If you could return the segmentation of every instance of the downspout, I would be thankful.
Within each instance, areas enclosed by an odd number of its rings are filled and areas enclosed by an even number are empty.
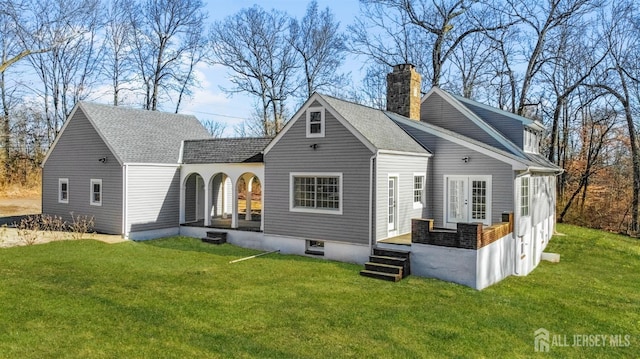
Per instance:
[[[514,203],[513,227],[512,236],[514,244],[514,269],[513,267],[514,274],[519,276],[520,274],[519,268],[521,259],[520,258],[518,238],[516,234],[519,221],[519,216],[518,199],[519,201],[518,195],[517,182],[518,176],[514,174],[513,181],[513,205]]]
[[[377,150],[370,158],[370,175],[369,198],[369,204],[370,202],[369,211],[369,248],[371,255],[373,252],[374,235],[373,224],[374,223],[373,218],[375,205],[374,201],[375,179],[375,171],[374,173],[375,165],[375,161],[377,157],[378,153]]]
[[[127,178],[127,174],[128,170],[127,169],[128,165],[123,163],[122,170],[123,168],[122,177],[123,184],[122,189],[123,192],[122,197],[122,217],[123,215],[122,222],[122,234],[123,238],[128,239],[127,226],[127,185],[128,187]]]

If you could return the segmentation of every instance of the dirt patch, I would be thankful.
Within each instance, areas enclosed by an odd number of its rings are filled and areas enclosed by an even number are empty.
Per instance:
[[[0,194],[0,224],[6,224],[10,225],[19,221],[23,216],[41,214],[41,197],[39,192],[35,191],[23,191],[19,193],[10,194],[4,193]],[[16,228],[0,228],[0,248],[18,246],[27,244],[23,237],[20,236]],[[44,231],[39,231],[33,244],[45,243],[57,240],[68,240],[72,238],[72,233],[66,232]],[[87,234],[83,239],[93,239],[108,243],[116,243],[126,241],[119,235]]]
[[[16,246],[22,246],[28,244],[24,237],[20,235],[19,231],[15,228],[0,228],[0,248],[4,248]],[[72,240],[73,234],[68,232],[48,231],[41,231],[36,233],[35,239],[32,244],[40,244],[60,240]],[[107,243],[117,243],[127,241],[119,235],[89,234],[85,234],[82,239],[96,240]]]
[[[35,196],[6,198],[0,197],[0,217],[17,216],[39,214],[41,213],[41,199],[39,195]]]

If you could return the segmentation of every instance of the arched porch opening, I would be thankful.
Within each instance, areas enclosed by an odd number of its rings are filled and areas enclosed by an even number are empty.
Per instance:
[[[204,221],[206,211],[205,208],[205,196],[206,192],[204,179],[199,173],[191,173],[185,178],[184,185],[184,223],[196,223],[200,221]]]
[[[210,199],[211,207],[210,211],[211,223],[212,226],[230,226],[233,213],[233,198],[234,194],[232,180],[225,172],[215,173],[211,178],[209,186],[210,190]]]
[[[240,226],[248,228],[260,229],[262,220],[262,184],[256,174],[249,172],[245,172],[238,179],[236,188],[237,193],[239,224]]]

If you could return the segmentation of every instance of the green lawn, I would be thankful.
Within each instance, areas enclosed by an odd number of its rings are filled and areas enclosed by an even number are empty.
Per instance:
[[[558,226],[558,230],[568,235],[555,237],[547,250],[561,254],[561,263],[543,263],[528,277],[511,277],[482,291],[440,281],[411,276],[396,284],[358,276],[360,266],[294,256],[273,254],[229,265],[229,261],[258,252],[226,245],[213,247],[194,239],[177,237],[140,243],[105,244],[93,241],[65,241],[27,247],[0,249],[0,358],[110,357],[183,358],[225,357],[236,358],[315,358],[350,357],[359,358],[476,357],[640,357],[640,241],[606,233],[569,226]],[[534,330],[543,327],[572,344],[574,335],[623,335],[629,335],[629,347],[611,347],[608,338],[605,347],[551,347],[548,354],[534,352]]]

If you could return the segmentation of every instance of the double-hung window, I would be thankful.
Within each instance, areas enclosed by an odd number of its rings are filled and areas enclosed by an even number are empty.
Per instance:
[[[414,178],[413,195],[413,205],[414,209],[423,207],[424,196],[425,180],[425,175],[421,174],[414,174],[413,180]]]
[[[520,212],[521,216],[528,216],[530,211],[530,177],[521,177],[521,186],[520,201],[521,199],[520,208]]]
[[[58,202],[61,203],[68,203],[69,199],[69,182],[68,178],[59,178],[58,185]]]
[[[102,180],[100,179],[91,179],[90,182],[90,203],[91,205],[100,206],[102,205]]]
[[[307,212],[337,214],[342,214],[342,173],[322,173],[318,174],[308,173],[291,173],[290,178],[291,187],[290,194],[290,210],[294,212]]]
[[[315,137],[324,137],[325,133],[325,113],[324,108],[318,107],[316,108],[311,108],[307,109],[306,114],[306,137],[310,138]]]

